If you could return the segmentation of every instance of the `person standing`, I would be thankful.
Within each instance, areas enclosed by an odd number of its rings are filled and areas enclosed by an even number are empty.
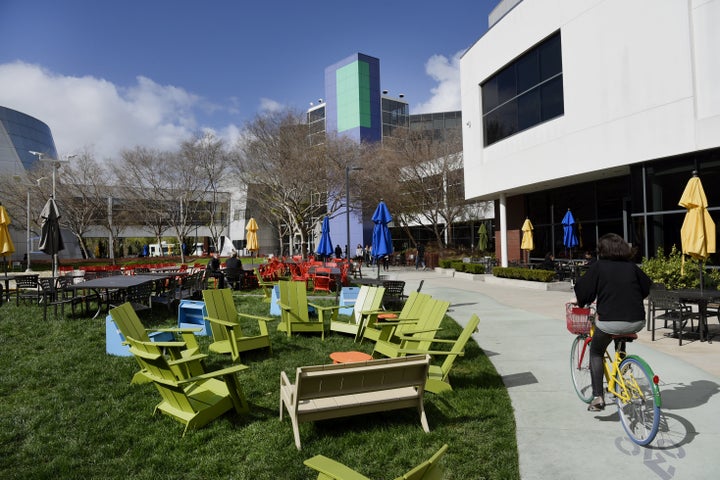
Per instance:
[[[640,331],[645,325],[645,317],[644,300],[649,294],[652,281],[632,260],[633,252],[629,244],[619,235],[611,233],[600,237],[598,247],[598,260],[591,265],[586,273],[578,279],[574,288],[578,305],[583,307],[597,301],[595,329],[590,346],[590,364],[593,399],[588,407],[589,411],[597,412],[604,409],[603,374],[603,364],[605,352],[615,334],[630,334]]]
[[[342,250],[339,244],[337,244],[334,250],[335,257],[338,259],[341,259],[342,257]]]
[[[424,271],[426,268],[424,257],[425,251],[425,247],[423,243],[418,243],[417,248],[416,255],[416,259],[415,266],[417,271],[421,267]]]

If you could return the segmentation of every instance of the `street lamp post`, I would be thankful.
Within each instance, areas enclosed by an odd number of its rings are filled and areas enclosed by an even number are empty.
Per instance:
[[[349,179],[349,172],[362,170],[362,167],[354,167],[346,166],[346,173],[345,177],[346,189],[346,227],[347,231],[346,256],[349,262],[350,256],[350,250],[351,246],[350,239],[350,218],[349,214],[350,206]]]
[[[25,272],[28,273],[32,272],[31,265],[31,252],[32,248],[31,233],[31,219],[30,215],[31,205],[31,190],[32,184],[28,183],[22,183],[22,185],[26,187],[27,192],[26,193],[26,268]],[[40,182],[47,177],[41,177],[35,180],[39,188]],[[20,182],[20,176],[14,176],[16,181]]]

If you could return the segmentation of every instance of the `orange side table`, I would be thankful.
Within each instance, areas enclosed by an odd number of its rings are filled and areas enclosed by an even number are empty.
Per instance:
[[[377,319],[381,321],[397,319],[398,315],[394,313],[385,313],[383,314],[378,314]]]
[[[343,363],[360,362],[365,361],[372,360],[372,356],[363,352],[355,351],[347,351],[345,352],[334,352],[330,354],[330,358],[332,359],[334,364]]]

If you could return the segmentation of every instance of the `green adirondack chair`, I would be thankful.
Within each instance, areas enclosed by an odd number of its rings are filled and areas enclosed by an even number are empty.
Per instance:
[[[404,344],[404,348],[429,349],[436,333],[440,329],[440,325],[449,307],[450,302],[436,299],[429,299],[423,305],[419,320],[416,323],[403,325],[402,332],[396,327],[394,335],[386,334],[381,333],[381,337],[376,343],[372,354],[374,358],[379,358],[382,356],[393,357],[402,356],[397,352]],[[386,329],[390,331],[393,327],[387,326]]]
[[[431,347],[438,344],[452,345],[449,350],[439,350],[415,348],[410,343],[401,345],[397,352],[400,355],[428,354],[434,357],[445,356],[444,361],[439,365],[431,364],[428,375],[428,379],[425,385],[425,390],[437,394],[452,390],[449,379],[449,374],[455,360],[458,356],[464,355],[464,349],[472,334],[476,332],[480,321],[479,317],[474,313],[457,339],[433,339],[431,343]]]
[[[318,310],[319,306],[308,302],[306,286],[305,282],[295,281],[286,281],[282,280],[278,282],[280,294],[280,297],[277,303],[281,311],[281,321],[277,330],[286,332],[289,338],[294,333],[320,333],[322,341],[324,339],[324,323],[318,314],[318,318],[311,318],[309,314],[309,305]]]
[[[232,409],[239,413],[249,413],[249,407],[236,376],[237,372],[247,369],[245,365],[237,365],[185,379],[177,379],[158,345],[153,342],[146,342],[127,337],[131,352],[145,368],[148,377],[155,385],[162,398],[161,402],[156,405],[153,414],[159,411],[184,424],[183,437],[189,428],[199,428]]]
[[[398,312],[390,312],[382,310],[378,310],[367,315],[363,326],[356,337],[356,341],[362,342],[366,339],[376,342],[380,339],[387,339],[394,335],[396,329],[399,329],[398,334],[402,333],[404,329],[412,327],[419,319],[425,303],[432,299],[430,295],[418,292],[412,292],[409,296],[404,305],[402,310]],[[378,316],[384,314],[393,313],[397,315],[397,318],[390,320],[378,321]]]
[[[364,321],[365,316],[380,309],[385,290],[384,287],[361,286],[354,304],[352,313],[347,320],[338,318],[338,312],[343,306],[339,305],[335,306],[317,307],[319,317],[323,323],[329,323],[331,331],[350,334],[356,336]],[[329,316],[328,322],[325,322],[327,316]]]
[[[258,281],[258,285],[262,290],[264,295],[263,302],[270,303],[272,298],[272,290],[276,283],[277,282],[271,282],[265,281],[257,268],[253,270]]]
[[[370,480],[369,478],[339,462],[322,455],[317,455],[304,461],[305,465],[319,472],[317,480]],[[448,448],[446,443],[430,458],[394,480],[442,480],[444,469],[440,461]]]
[[[235,305],[231,288],[223,289],[210,289],[202,291],[206,309],[208,314],[206,318],[210,323],[214,342],[209,345],[209,351],[222,354],[230,354],[233,361],[238,361],[240,353],[257,349],[267,348],[272,352],[267,322],[274,320],[271,318],[251,315],[238,312]],[[248,319],[256,320],[258,324],[259,334],[250,336],[244,335],[239,320]]]
[[[166,351],[170,359],[174,361],[199,355],[200,349],[194,332],[202,330],[202,327],[188,328],[145,329],[133,307],[128,301],[120,305],[109,310],[109,313],[123,337],[131,337],[143,341],[150,342],[156,334],[169,333],[175,336],[180,335],[180,339],[172,341],[161,341],[155,340],[155,343]],[[178,377],[203,374],[202,364],[190,364],[181,368],[173,365],[173,369]],[[135,384],[148,382],[143,368],[133,376],[131,383]]]

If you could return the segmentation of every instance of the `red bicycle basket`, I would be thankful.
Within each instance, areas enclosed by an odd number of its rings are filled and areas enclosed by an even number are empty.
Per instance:
[[[583,308],[571,303],[566,303],[566,326],[569,332],[576,335],[579,334],[588,334],[590,331],[592,317],[594,314],[592,308]]]

